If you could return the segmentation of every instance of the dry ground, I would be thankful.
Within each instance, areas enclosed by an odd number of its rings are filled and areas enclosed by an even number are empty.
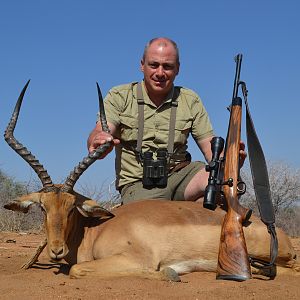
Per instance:
[[[215,279],[215,274],[209,273],[195,273],[182,276],[182,283],[153,281],[135,278],[125,278],[110,280],[86,279],[70,279],[67,274],[69,269],[64,265],[49,263],[45,250],[41,255],[38,264],[28,270],[23,270],[19,267],[32,255],[44,236],[39,234],[22,234],[7,232],[0,232],[0,299],[195,299],[265,299],[282,299],[286,300],[293,299],[300,299],[300,277],[284,276],[278,277],[274,280],[253,279],[243,282],[220,281]],[[300,256],[300,239],[293,239],[294,245]]]

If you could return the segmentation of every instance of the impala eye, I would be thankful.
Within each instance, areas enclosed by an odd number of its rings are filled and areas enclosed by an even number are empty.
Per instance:
[[[75,207],[76,206],[73,206],[68,213],[68,217],[70,217],[74,211]]]
[[[46,211],[45,207],[41,202],[40,208],[41,206],[41,210],[45,213],[46,213]]]

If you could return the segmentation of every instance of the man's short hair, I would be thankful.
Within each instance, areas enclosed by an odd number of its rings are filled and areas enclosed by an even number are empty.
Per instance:
[[[176,42],[168,38],[164,37],[157,37],[159,38],[154,38],[149,41],[145,46],[142,59],[145,60],[145,57],[148,50],[151,44],[156,41],[160,39],[164,39],[165,41],[162,40],[160,44],[163,46],[167,46],[167,42],[170,42],[173,46],[176,52],[177,60],[176,58],[178,65],[179,63],[179,50],[177,45]]]

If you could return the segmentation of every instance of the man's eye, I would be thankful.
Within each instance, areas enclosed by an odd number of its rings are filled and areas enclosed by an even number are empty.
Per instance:
[[[172,65],[166,64],[168,65],[164,65],[164,69],[166,70],[170,70],[174,69],[174,66]]]
[[[150,67],[154,69],[158,67],[157,66],[156,64],[150,64]]]

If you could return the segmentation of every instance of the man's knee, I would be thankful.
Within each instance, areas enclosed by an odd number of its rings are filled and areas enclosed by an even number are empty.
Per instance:
[[[194,201],[203,198],[205,190],[206,187],[208,183],[208,179],[209,175],[206,171],[204,167],[202,167],[191,179],[187,185],[184,192],[184,196],[185,200],[189,200]]]

